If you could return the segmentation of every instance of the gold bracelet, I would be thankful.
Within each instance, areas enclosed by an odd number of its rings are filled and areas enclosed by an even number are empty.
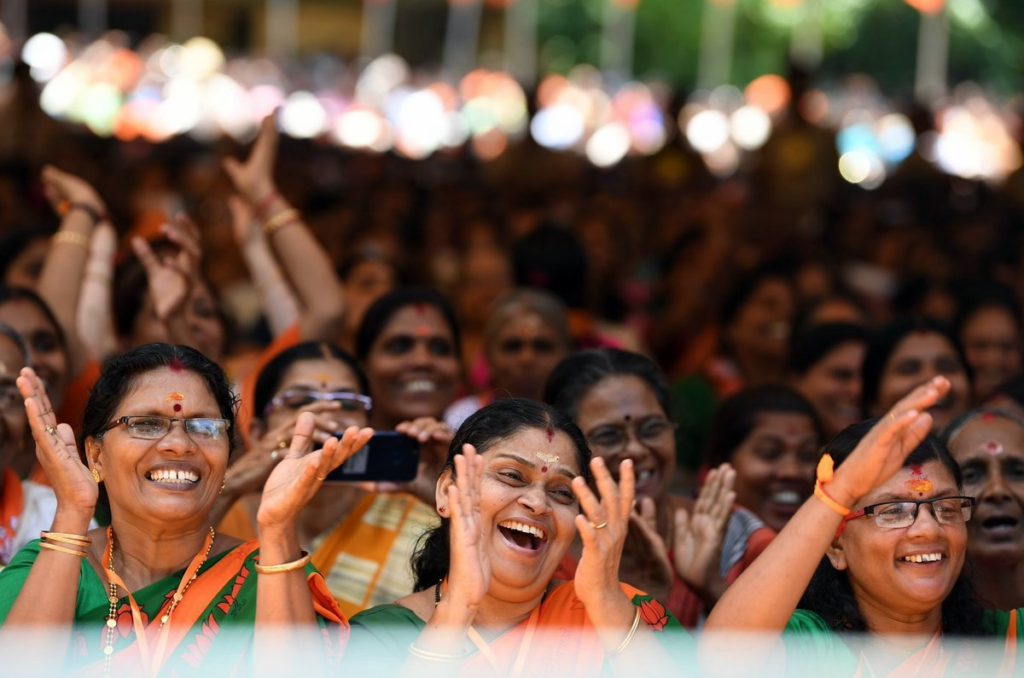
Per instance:
[[[279,212],[264,222],[264,231],[267,236],[271,235],[282,228],[301,219],[301,216],[297,210],[293,208],[289,208]]]
[[[641,617],[641,608],[637,605],[634,618],[631,628],[621,643],[617,647],[615,650],[608,654],[608,656],[615,656],[620,654],[625,651],[634,638],[638,628]]]
[[[310,562],[311,557],[306,551],[302,551],[302,556],[297,560],[276,565],[261,565],[257,559],[255,566],[256,572],[260,574],[274,574],[288,572],[304,568]]]
[[[92,540],[90,537],[83,535],[43,531],[40,535],[41,539],[46,542],[60,543],[72,546],[86,547],[92,544]]]
[[[86,558],[88,554],[84,551],[73,550],[59,545],[41,541],[39,544],[40,548],[54,551],[83,558]]]
[[[90,247],[90,238],[83,234],[74,231],[62,230],[52,236],[51,241],[53,245],[64,243],[80,246],[88,251]]]
[[[428,661],[439,662],[451,662],[463,660],[469,656],[470,652],[468,651],[458,654],[445,654],[428,651],[418,647],[414,643],[410,643],[409,648],[409,653],[417,657]]]

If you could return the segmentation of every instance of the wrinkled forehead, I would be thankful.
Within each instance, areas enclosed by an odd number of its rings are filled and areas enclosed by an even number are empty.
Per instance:
[[[1003,455],[1015,456],[1024,458],[1024,426],[1003,416],[987,414],[983,414],[962,427],[949,444],[950,452],[958,462],[978,456]]]

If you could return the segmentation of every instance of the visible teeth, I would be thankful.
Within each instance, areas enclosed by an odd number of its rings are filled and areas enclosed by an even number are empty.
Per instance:
[[[173,469],[157,469],[149,472],[148,476],[150,480],[157,482],[172,483],[197,483],[199,478],[197,474],[189,470]]]
[[[639,484],[647,481],[655,475],[655,471],[651,470],[641,470],[637,472],[636,480]]]
[[[415,393],[424,392],[432,392],[436,389],[436,385],[433,381],[427,380],[414,380],[416,381],[407,382],[404,387],[406,391]]]
[[[781,491],[783,492],[778,492],[772,495],[772,500],[777,503],[794,505],[799,503],[801,499],[799,493],[792,491]]]
[[[942,553],[931,553],[929,554],[916,554],[902,557],[901,560],[914,563],[937,562],[943,559]]]
[[[543,541],[546,537],[545,532],[540,528],[512,520],[508,520],[500,522],[498,526],[532,535]]]

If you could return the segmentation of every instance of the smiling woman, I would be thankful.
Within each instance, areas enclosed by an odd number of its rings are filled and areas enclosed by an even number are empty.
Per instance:
[[[1017,640],[1024,629],[1020,611],[983,611],[964,572],[968,524],[976,500],[966,496],[960,469],[940,441],[928,435],[933,422],[928,410],[949,395],[950,381],[937,376],[902,399],[881,419],[854,425],[830,443],[819,465],[814,496],[808,499],[764,553],[728,590],[707,620],[706,631],[782,633],[788,661],[787,672],[800,673],[799,661],[813,662],[802,670],[828,665],[832,675],[943,675],[946,671],[969,675],[1016,675]],[[956,636],[993,636],[1006,639],[1002,667],[984,665],[988,659],[969,644],[954,649],[946,640]],[[715,664],[706,668],[716,673],[723,669],[719,662],[738,661],[720,654],[725,638],[708,633],[703,641],[702,658]],[[762,652],[752,651],[743,661],[765,662]],[[851,630],[867,632],[862,639],[848,634]]]
[[[625,462],[617,484],[600,459],[592,461],[581,431],[563,414],[546,405],[522,399],[507,399],[491,404],[468,418],[453,440],[444,470],[436,484],[436,504],[443,523],[426,535],[415,558],[416,593],[355,616],[349,658],[380,670],[380,658],[391,657],[408,675],[597,675],[603,667],[639,669],[638,661],[659,667],[666,658],[653,633],[675,622],[653,598],[619,581],[617,572],[634,496],[633,464]],[[583,557],[572,582],[555,582],[554,575],[578,531],[583,543]],[[592,471],[599,494],[590,491],[585,477]]]
[[[37,658],[50,671],[83,666],[119,673],[192,672],[212,665],[244,668],[248,662],[277,662],[297,651],[305,662],[310,649],[303,629],[332,626],[336,633],[322,636],[335,652],[345,639],[345,620],[306,555],[299,552],[296,517],[319,487],[324,475],[365,444],[371,431],[350,427],[341,441],[328,439],[321,450],[312,451],[313,416],[299,417],[290,447],[266,482],[258,512],[259,541],[244,543],[214,531],[210,511],[223,485],[232,443],[235,403],[223,372],[206,357],[187,347],[153,343],[125,353],[107,364],[86,406],[83,436],[86,465],[82,464],[71,427],[56,422],[41,379],[28,367],[18,380],[41,463],[57,494],[57,512],[50,530],[20,551],[0,576],[0,620],[5,631],[33,628],[25,642],[40,644],[25,656]],[[251,654],[239,654],[235,643],[216,643],[219,630],[240,621],[245,633],[255,633]],[[86,532],[100,494],[100,484],[110,511],[110,527]],[[70,643],[73,627],[107,625],[103,633],[84,633],[100,643]]]

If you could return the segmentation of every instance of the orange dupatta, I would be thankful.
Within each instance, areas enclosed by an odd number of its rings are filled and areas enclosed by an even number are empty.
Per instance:
[[[165,613],[171,602],[169,597],[149,624],[143,627],[133,598],[129,595],[136,632],[136,642],[112,656],[110,675],[130,675],[137,672],[140,666],[145,666],[149,675],[157,675],[167,657],[171,656],[218,594],[238,573],[245,561],[258,547],[258,542],[250,541],[237,547],[196,578],[178,605],[161,634],[160,617]],[[104,660],[85,673],[103,674],[107,668]],[[160,653],[155,665],[149,665],[152,660],[148,647],[159,647]],[[186,571],[184,580],[191,576],[191,572]],[[104,557],[104,568],[107,564]]]

